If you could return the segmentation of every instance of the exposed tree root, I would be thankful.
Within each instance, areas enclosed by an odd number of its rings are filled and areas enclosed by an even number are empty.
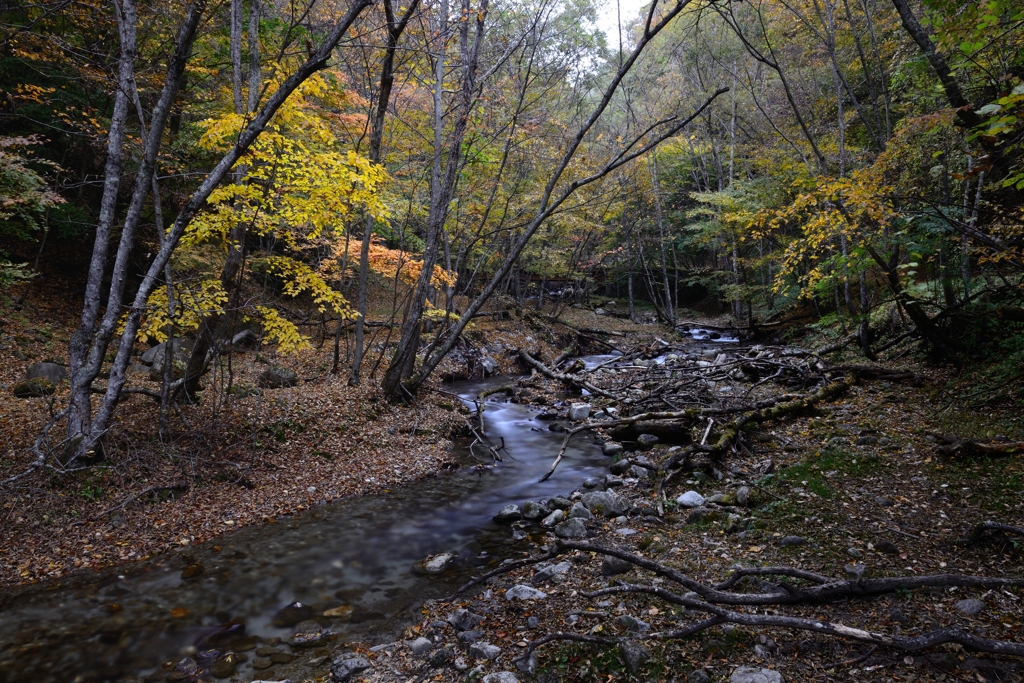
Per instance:
[[[963,457],[978,456],[1001,457],[1012,455],[1018,455],[1024,453],[1024,442],[1000,441],[982,442],[954,436],[939,437],[943,443],[936,449],[943,455],[949,457]]]
[[[903,590],[931,587],[970,587],[991,589],[1024,586],[1024,578],[1001,578],[944,574],[939,575],[850,580],[839,580],[792,567],[768,567],[739,569],[724,581],[711,587],[674,569],[635,554],[595,544],[564,541],[556,544],[543,556],[520,561],[497,569],[463,587],[456,594],[493,576],[570,551],[578,551],[615,557],[652,572],[684,588],[687,592],[679,594],[657,585],[630,584],[621,582],[616,586],[583,593],[588,598],[627,594],[647,594],[709,617],[679,629],[638,636],[651,639],[681,639],[723,623],[757,627],[786,628],[812,632],[910,652],[932,648],[947,643],[955,643],[978,651],[1004,655],[1024,656],[1024,643],[983,638],[958,627],[943,628],[916,636],[895,635],[856,628],[839,623],[780,614],[771,610],[748,612],[729,608],[774,605],[819,604],[842,599],[866,598]],[[626,639],[561,632],[546,635],[531,642],[519,661],[528,661],[538,647],[555,641],[571,641],[610,645],[621,644]],[[778,580],[770,591],[746,593],[727,590],[754,576],[772,576],[803,580],[812,586],[796,586],[784,580]]]
[[[992,521],[986,521],[974,527],[966,542],[970,544],[978,543],[985,538],[988,534],[998,532],[1024,537],[1024,528],[1013,526]]]

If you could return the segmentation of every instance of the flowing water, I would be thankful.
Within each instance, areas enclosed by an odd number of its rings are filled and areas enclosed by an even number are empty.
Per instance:
[[[542,484],[537,482],[560,445],[562,434],[554,432],[527,407],[490,399],[485,412],[486,432],[496,445],[501,436],[510,456],[494,467],[475,469],[466,443],[455,454],[467,467],[382,494],[337,501],[262,527],[246,528],[179,552],[88,577],[20,590],[0,598],[0,682],[115,681],[151,673],[164,661],[174,661],[225,640],[225,627],[232,634],[242,630],[267,642],[290,636],[293,628],[276,628],[270,621],[277,611],[296,600],[312,606],[317,612],[344,605],[353,607],[349,622],[332,621],[330,628],[343,640],[387,642],[414,620],[424,599],[446,595],[470,574],[528,547],[490,519],[503,505],[547,498],[574,490],[584,478],[598,474],[606,460],[588,438],[578,437],[554,476]],[[413,563],[439,551],[458,553],[455,567],[442,575],[430,577],[413,572]],[[279,679],[281,667],[254,673],[251,651],[236,680]],[[482,383],[462,382],[452,387],[468,401],[484,387],[502,381],[496,378]],[[182,567],[198,563],[204,572],[191,579],[182,579]]]

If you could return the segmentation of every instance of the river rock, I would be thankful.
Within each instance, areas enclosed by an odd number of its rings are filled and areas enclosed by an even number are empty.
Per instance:
[[[194,676],[198,670],[198,665],[196,661],[188,656],[179,661],[173,670],[167,675],[167,680],[173,682],[186,680]]]
[[[545,582],[555,578],[560,577],[567,573],[572,566],[569,561],[564,561],[556,564],[541,564],[536,566],[534,575],[532,578],[532,583],[536,584]]]
[[[429,556],[417,564],[414,568],[423,573],[430,575],[434,575],[442,573],[454,562],[456,555],[450,552],[447,552]]]
[[[596,491],[583,494],[581,502],[585,507],[593,513],[607,517],[617,517],[624,514],[624,509],[621,502],[617,496],[610,492],[604,491]]]
[[[784,679],[779,672],[765,668],[740,667],[735,669],[729,679],[729,683],[783,683]]]
[[[237,656],[233,653],[229,653],[218,658],[209,667],[210,673],[217,678],[228,678],[234,674],[238,661]]]
[[[604,487],[609,488],[619,487],[624,485],[624,481],[621,477],[611,474],[607,474],[604,479]]]
[[[615,475],[621,475],[628,471],[632,465],[628,459],[623,459],[612,463],[609,467],[610,472]]]
[[[272,624],[277,627],[290,627],[313,617],[314,612],[312,607],[301,602],[296,601],[279,610],[272,618]]]
[[[332,633],[329,631],[325,631],[318,622],[311,620],[307,620],[301,622],[295,627],[296,631],[289,639],[288,643],[294,647],[313,647],[321,644],[327,640]]]
[[[444,666],[454,658],[455,653],[452,649],[446,648],[441,648],[431,656],[429,663],[432,668],[440,668]]]
[[[477,642],[470,645],[468,652],[469,656],[475,659],[494,660],[501,654],[501,648],[486,642]]]
[[[502,523],[510,523],[522,518],[522,513],[518,505],[514,504],[510,504],[503,507],[493,518],[495,522]]]
[[[162,366],[168,342],[163,342],[152,347],[141,354],[140,360],[141,364]],[[173,351],[173,360],[183,361],[187,362],[192,346],[192,342],[186,339],[176,338],[171,344]]]
[[[565,521],[555,527],[554,531],[556,536],[565,539],[578,539],[586,537],[586,528],[582,520],[577,518],[573,518]]]
[[[483,683],[519,683],[517,677],[512,672],[504,671],[488,674],[482,678]]]
[[[607,441],[602,446],[602,451],[605,456],[614,456],[622,454],[624,452],[624,448],[621,443],[613,441]]]
[[[596,489],[601,487],[604,483],[603,479],[595,477],[587,477],[583,483],[583,487],[587,489]]]
[[[591,404],[574,404],[570,405],[568,412],[568,419],[571,421],[579,421],[587,419],[589,416],[591,408]]]
[[[702,506],[698,506],[691,509],[686,521],[687,524],[694,524],[702,522],[708,517],[710,512],[709,508]]]
[[[507,589],[505,595],[506,599],[510,601],[515,599],[528,600],[541,600],[546,598],[547,594],[541,591],[526,585],[518,584],[511,588]]]
[[[642,449],[646,450],[652,448],[659,441],[658,437],[652,434],[642,434],[637,437],[637,443],[640,447]]]
[[[568,516],[572,519],[590,520],[594,518],[593,514],[584,506],[578,502],[573,504]]]
[[[644,645],[638,642],[629,640],[619,643],[619,649],[627,666],[634,674],[638,672],[640,668],[650,660],[650,653]]]
[[[48,362],[39,362],[30,366],[26,371],[25,380],[30,381],[36,379],[44,379],[54,385],[60,384],[67,376],[67,371],[63,366],[56,363]]]
[[[464,644],[470,644],[478,641],[486,635],[484,631],[473,629],[475,630],[470,630],[461,632],[457,635],[457,639]]]
[[[271,367],[263,371],[257,378],[257,384],[260,388],[271,389],[288,388],[295,387],[298,383],[298,377],[295,372],[287,368]]]
[[[958,601],[955,605],[955,609],[964,614],[970,616],[975,616],[985,609],[986,605],[983,601],[976,599],[966,599]]]
[[[331,608],[324,611],[323,616],[328,618],[346,621],[350,620],[355,608],[349,605],[343,605],[337,607]]]
[[[552,498],[548,502],[548,506],[553,509],[566,511],[570,509],[572,505],[572,501],[562,496],[557,496]]]
[[[649,470],[645,468],[638,465],[634,465],[629,468],[629,474],[630,476],[639,480],[647,480],[649,477]]]
[[[353,675],[360,673],[370,668],[371,664],[367,659],[353,652],[347,652],[334,659],[330,670],[331,676],[331,680],[337,683],[348,683]]]
[[[565,513],[561,510],[555,510],[542,520],[541,524],[546,527],[552,527],[562,522],[565,517]]]
[[[522,517],[528,520],[535,521],[543,518],[550,514],[551,510],[546,506],[533,501],[528,501],[523,505]]]
[[[428,639],[423,637],[419,637],[407,643],[407,646],[415,657],[424,657],[433,650],[433,643]]]
[[[486,377],[492,375],[498,370],[498,363],[494,358],[488,355],[484,355],[479,361]]]
[[[676,500],[678,505],[689,508],[695,508],[703,505],[706,499],[699,493],[693,490],[689,490],[679,496]]]
[[[460,631],[465,631],[473,629],[483,621],[484,617],[471,612],[465,609],[457,609],[448,615],[447,622]]]

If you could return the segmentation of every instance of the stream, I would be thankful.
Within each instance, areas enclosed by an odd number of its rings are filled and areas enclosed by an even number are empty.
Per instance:
[[[0,600],[0,682],[109,682],[148,675],[163,664],[218,646],[243,632],[271,645],[275,638],[287,639],[295,629],[275,627],[270,621],[279,610],[297,600],[312,606],[315,616],[344,604],[353,607],[348,621],[332,620],[329,627],[342,641],[389,642],[414,620],[424,599],[446,595],[482,568],[528,547],[490,519],[503,505],[568,493],[587,477],[602,472],[607,460],[590,440],[578,438],[556,475],[542,484],[538,482],[564,437],[548,428],[551,422],[536,420],[537,411],[491,397],[484,414],[487,434],[496,444],[501,436],[510,455],[494,467],[476,468],[465,441],[452,454],[464,467],[380,494],[336,501],[264,526],[244,528],[190,548],[70,582],[62,581],[14,591]],[[436,577],[413,572],[413,564],[432,553],[458,553],[453,568]],[[233,680],[283,679],[281,665],[255,672],[251,650]],[[508,381],[499,377],[480,382],[462,382],[448,386],[468,402],[485,387]],[[204,568],[198,578],[182,579],[182,567],[197,563]]]
[[[561,445],[563,434],[550,428],[565,421],[538,420],[539,410],[491,396],[485,405],[485,433],[496,446],[503,437],[508,456],[494,467],[478,467],[467,440],[457,444],[453,455],[464,467],[378,494],[338,500],[263,526],[245,528],[150,560],[0,593],[0,683],[93,683],[132,680],[162,672],[151,680],[167,680],[161,665],[191,656],[203,664],[228,651],[240,653],[233,681],[296,679],[324,672],[322,661],[314,673],[308,655],[289,663],[291,648],[285,643],[295,629],[272,624],[275,613],[299,600],[343,642],[391,643],[409,623],[417,621],[423,600],[446,595],[472,575],[528,548],[528,540],[490,519],[504,505],[568,494],[588,477],[604,474],[607,460],[590,438],[574,439],[561,466],[547,482],[537,483]],[[442,551],[457,555],[453,566],[440,575],[428,576],[413,570],[414,563]],[[460,382],[447,386],[469,405],[482,389],[508,382],[508,377],[493,377],[482,382]],[[255,670],[261,646],[278,650],[280,662],[264,670]],[[616,354],[582,357],[587,367],[615,367]],[[689,352],[718,353],[695,329]],[[342,608],[342,618],[319,618],[326,610]],[[183,579],[183,568],[201,566],[201,574]]]

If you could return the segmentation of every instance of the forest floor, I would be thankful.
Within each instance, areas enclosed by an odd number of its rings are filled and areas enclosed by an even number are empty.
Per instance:
[[[751,487],[750,502],[741,512],[746,529],[738,532],[721,513],[694,522],[682,506],[657,518],[653,484],[625,475],[623,486],[612,489],[627,512],[622,518],[588,520],[585,543],[619,549],[668,566],[710,586],[724,580],[738,567],[788,565],[838,579],[945,574],[1024,578],[1024,542],[1001,539],[966,544],[973,527],[987,519],[1017,525],[1024,517],[1024,461],[1019,457],[948,458],[936,450],[942,436],[1021,439],[1021,409],[1012,405],[964,413],[947,391],[967,391],[944,369],[914,366],[929,379],[923,388],[890,382],[863,381],[834,402],[749,432],[746,449],[728,456],[721,481],[698,472],[666,488],[670,502],[685,491],[733,496],[741,486]],[[655,585],[682,594],[687,590],[652,572],[628,564],[617,568],[599,553],[574,550],[542,564],[522,567],[492,578],[452,600],[427,603],[421,619],[395,644],[354,649],[373,666],[352,679],[374,682],[482,680],[497,683],[515,680],[559,681],[726,681],[741,667],[776,670],[787,681],[1024,681],[1024,661],[973,653],[954,643],[912,653],[789,629],[721,625],[681,640],[644,639],[646,635],[678,629],[701,618],[650,595],[622,594],[587,599],[583,593],[613,586],[616,581]],[[873,598],[756,611],[827,621],[876,632],[907,636],[955,625],[984,638],[1024,642],[1024,588],[986,590],[958,588],[903,590]],[[643,641],[643,651],[574,642],[554,642],[537,649],[538,660],[524,674],[521,660],[531,641],[556,632]],[[537,557],[559,540],[550,530],[524,519],[512,525],[523,537],[519,558]],[[624,454],[633,461],[658,462],[669,456],[669,444],[659,444],[649,451]],[[565,390],[556,381],[535,377],[522,383],[540,395]],[[542,591],[535,599],[511,598],[505,593],[519,585]],[[480,617],[479,623],[452,625],[463,608]],[[588,489],[581,484],[564,494],[577,501]],[[764,476],[767,461],[775,473]]]
[[[1021,577],[1024,549],[1009,541],[964,545],[971,528],[986,519],[1017,525],[1024,517],[1024,464],[1019,457],[950,459],[936,452],[937,435],[1022,438],[1021,409],[1010,405],[963,413],[949,392],[961,385],[943,369],[914,367],[929,379],[924,389],[891,382],[863,381],[838,400],[750,432],[747,450],[729,456],[721,480],[696,474],[666,489],[669,500],[690,489],[709,497],[753,485],[744,531],[728,534],[722,515],[689,524],[686,509],[669,509],[663,519],[651,514],[655,492],[650,482],[629,477],[615,491],[629,512],[622,518],[588,520],[586,542],[622,548],[710,583],[722,582],[736,565],[784,565],[845,579],[846,565],[862,563],[869,577],[942,573]],[[353,390],[342,376],[329,375],[330,345],[287,360],[250,350],[233,358],[234,383],[249,387],[268,360],[295,368],[304,381],[296,387],[232,397],[221,405],[186,406],[183,416],[197,429],[163,447],[153,439],[154,401],[135,395],[118,426],[116,444],[104,467],[80,473],[36,477],[0,503],[0,585],[52,582],[201,541],[244,525],[261,524],[334,498],[377,492],[438,471],[450,460],[450,435],[464,424],[460,409],[445,394],[426,392],[415,406],[398,407],[384,402],[372,380]],[[627,595],[587,600],[581,593],[611,585],[602,557],[588,552],[566,553],[569,568],[546,580],[530,566],[494,578],[450,602],[432,602],[394,645],[364,644],[353,649],[373,664],[353,681],[451,681],[506,671],[525,681],[726,680],[737,666],[777,669],[789,681],[1007,681],[1024,679],[1024,666],[1014,659],[977,656],[953,644],[911,655],[822,636],[778,629],[720,626],[680,641],[646,641],[648,657],[640,664],[613,648],[573,643],[542,646],[534,673],[521,673],[514,662],[529,641],[555,631],[616,637],[678,628],[689,620],[683,610],[647,596]],[[998,590],[938,589],[903,591],[873,599],[783,609],[778,612],[889,633],[916,634],[953,624],[993,639],[1023,641],[1024,589]],[[74,318],[60,303],[39,303],[33,314],[0,310],[0,384],[9,388],[35,360],[60,359]],[[0,478],[14,474],[30,460],[25,448],[48,417],[48,398],[14,399],[1,400]],[[531,346],[550,362],[565,340],[515,321],[480,320],[467,338],[477,348],[500,343],[507,353],[494,354],[504,372],[520,372],[510,349]],[[574,324],[624,332],[629,343],[649,344],[656,336],[675,341],[670,330],[569,308],[563,315]],[[555,538],[537,523],[516,522],[523,557],[536,554]],[[325,680],[339,646],[303,652],[308,680]],[[526,381],[524,398],[565,393],[561,383],[536,376]],[[446,621],[460,607],[484,617],[468,637]],[[523,583],[546,593],[540,600],[508,600],[504,591]],[[470,640],[500,647],[494,660],[470,657]],[[657,462],[667,456],[667,443],[625,456]],[[978,598],[985,606],[973,616],[957,611],[959,600]],[[613,578],[645,583],[651,572],[634,568]],[[432,641],[426,654],[413,655],[408,645],[422,636]],[[769,459],[775,473],[763,475]]]

